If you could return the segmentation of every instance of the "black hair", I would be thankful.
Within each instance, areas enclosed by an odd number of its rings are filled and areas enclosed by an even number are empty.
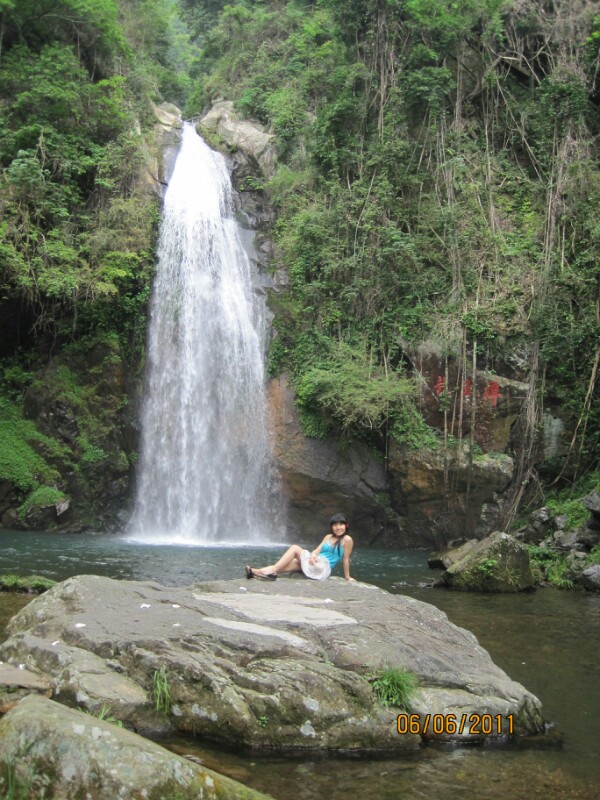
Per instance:
[[[330,531],[335,523],[343,523],[346,527],[346,532],[343,534],[346,535],[349,526],[345,515],[341,513],[336,513],[330,518],[329,523]],[[341,537],[336,537],[336,543],[335,547],[338,554],[341,549],[341,543],[343,536]]]

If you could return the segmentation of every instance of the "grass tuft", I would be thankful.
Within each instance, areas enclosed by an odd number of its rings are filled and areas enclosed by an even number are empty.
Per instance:
[[[410,712],[412,699],[419,686],[419,680],[415,674],[404,668],[387,667],[371,680],[373,689],[378,699],[383,705],[396,707]]]

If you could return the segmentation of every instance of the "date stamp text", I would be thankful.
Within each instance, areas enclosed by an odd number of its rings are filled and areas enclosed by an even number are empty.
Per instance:
[[[447,735],[495,736],[512,735],[514,731],[514,720],[512,714],[500,715],[472,713],[454,714],[427,714],[423,715],[402,713],[397,716],[397,730],[399,734],[438,735],[436,736]]]

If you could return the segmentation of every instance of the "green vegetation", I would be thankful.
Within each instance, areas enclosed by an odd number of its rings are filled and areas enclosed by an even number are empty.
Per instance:
[[[153,676],[152,694],[155,710],[165,716],[169,714],[171,707],[171,694],[168,673],[164,665],[159,669],[154,671]]]
[[[0,3],[0,95],[3,104],[0,125],[0,317],[2,321],[0,423],[0,478],[12,484],[22,517],[32,505],[76,493],[80,509],[94,515],[102,506],[106,480],[124,474],[119,465],[129,460],[118,443],[127,422],[127,387],[97,356],[109,341],[115,362],[135,380],[143,364],[146,309],[153,266],[159,199],[151,194],[144,176],[156,154],[152,105],[164,97],[181,102],[189,87],[188,67],[195,54],[173,0],[23,0]]]
[[[29,491],[37,489],[43,484],[48,484],[59,479],[59,472],[49,464],[50,458],[60,454],[60,447],[56,442],[41,434],[33,423],[22,418],[19,406],[6,398],[0,396],[0,479],[5,480],[22,490]]]
[[[487,583],[492,582],[495,577],[495,573],[498,562],[498,560],[494,558],[486,558],[477,565],[476,569],[479,574],[480,579],[484,584]]]
[[[600,564],[600,544],[593,547],[586,559],[586,566],[597,565],[595,564]]]
[[[419,685],[418,677],[405,668],[387,667],[370,680],[378,700],[384,705],[397,707],[405,711],[411,711],[411,701]]]
[[[12,591],[34,593],[42,593],[53,587],[56,582],[48,578],[36,575],[23,577],[12,574],[0,575],[0,591]]]
[[[270,375],[287,372],[296,391],[303,428],[308,435],[360,438],[384,456],[391,446],[445,449],[468,442],[471,464],[476,453],[477,408],[470,408],[465,389],[484,371],[512,375],[532,386],[517,426],[519,440],[509,517],[535,487],[574,485],[571,498],[583,496],[578,484],[598,466],[600,419],[600,324],[597,267],[600,258],[598,138],[599,17],[590,3],[575,13],[570,2],[474,0],[464,3],[423,0],[63,0],[0,0],[0,294],[2,398],[0,408],[0,477],[15,489],[15,508],[26,508],[30,495],[43,488],[78,497],[92,519],[104,511],[108,476],[117,477],[111,490],[126,492],[126,469],[135,459],[128,400],[143,369],[147,302],[155,255],[158,203],[141,177],[157,155],[152,104],[165,99],[182,105],[187,116],[198,116],[217,98],[231,99],[241,114],[259,121],[274,133],[280,160],[273,178],[245,176],[242,189],[264,192],[275,211],[275,263],[286,270],[290,286],[272,299],[276,332],[269,356]],[[545,404],[559,405],[572,436],[566,454],[539,465],[539,440]],[[430,358],[454,378],[430,399],[434,412],[422,405],[422,360]],[[570,526],[579,524],[575,506],[568,511]]]
[[[0,789],[2,800],[27,800],[37,788],[42,792],[38,795],[43,797],[44,790],[43,786],[34,786],[41,777],[32,766],[24,767],[20,759],[27,755],[33,746],[32,742],[21,743],[19,755],[4,762],[0,767]],[[42,783],[46,782],[42,778]]]
[[[87,710],[84,710],[84,713],[88,714],[98,719],[115,725],[118,727],[123,727],[122,721],[117,718],[112,714],[112,710],[110,706],[106,704],[103,704],[99,711],[95,712]]]
[[[565,531],[583,527],[587,521],[590,515],[583,502],[585,495],[595,490],[600,490],[600,472],[594,471],[587,475],[574,486],[548,492],[546,499],[546,504],[553,517],[566,516]]]
[[[6,768],[6,779],[0,778],[0,786],[3,792],[3,800],[26,800],[30,795],[29,793],[31,788],[32,780],[29,776],[22,777],[17,771],[15,763],[9,763]]]
[[[521,440],[512,506],[514,511],[536,474],[537,442],[545,401],[560,402],[575,433],[567,457],[542,465],[544,480],[579,480],[598,460],[598,372],[600,364],[597,269],[600,247],[595,211],[600,195],[596,134],[600,123],[596,95],[598,19],[591,8],[575,16],[567,0],[548,6],[536,0],[515,4],[492,0],[455,4],[419,0],[367,3],[350,0],[287,1],[196,3],[188,21],[203,43],[187,111],[195,114],[217,97],[231,98],[241,114],[257,119],[276,134],[281,162],[266,191],[278,214],[275,232],[278,264],[288,269],[289,291],[274,300],[276,336],[270,354],[270,373],[288,372],[299,394],[304,431],[320,437],[328,432],[364,438],[383,452],[392,440],[414,447],[440,446],[440,438],[426,426],[416,400],[418,351],[438,357],[442,373],[449,361],[456,364],[463,381],[475,378],[479,369],[519,363],[518,376],[533,384],[520,424]],[[463,438],[464,395],[459,382],[439,395],[439,412],[446,415],[445,437]]]
[[[529,545],[529,549],[531,569],[536,582],[555,586],[562,589],[569,589],[573,587],[573,582],[568,576],[570,567],[565,557],[552,549],[535,545]]]

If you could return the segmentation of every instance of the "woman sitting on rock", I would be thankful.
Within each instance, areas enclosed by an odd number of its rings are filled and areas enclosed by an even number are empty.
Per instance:
[[[261,568],[245,567],[247,579],[256,578],[262,578],[274,580],[282,573],[301,572],[307,577],[312,579],[321,580],[328,577],[335,566],[342,560],[345,581],[355,581],[350,575],[350,558],[353,547],[353,541],[348,532],[348,523],[344,514],[334,514],[329,521],[330,531],[316,549],[310,552],[298,545],[292,545],[275,564]]]

